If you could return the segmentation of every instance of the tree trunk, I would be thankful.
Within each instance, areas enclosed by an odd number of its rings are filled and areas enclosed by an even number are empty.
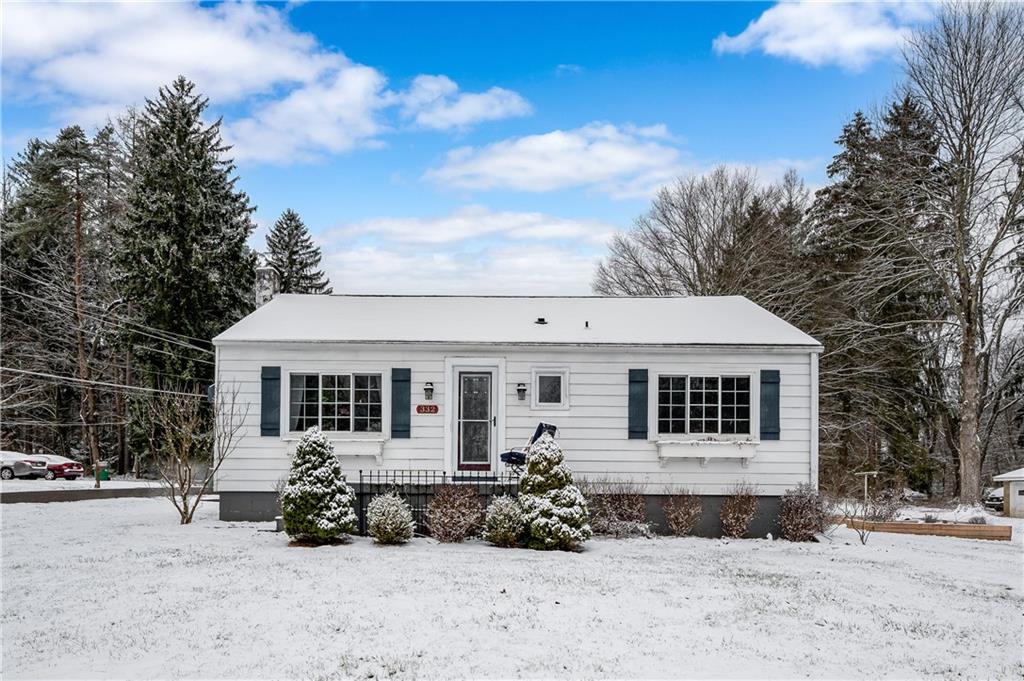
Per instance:
[[[969,318],[964,330],[961,354],[961,385],[959,447],[959,496],[961,504],[974,505],[980,502],[981,451],[979,437],[979,404],[980,398],[976,333],[972,319]]]
[[[86,351],[85,330],[85,316],[83,312],[82,270],[83,250],[83,237],[82,233],[83,223],[81,190],[76,188],[75,222],[74,274],[73,278],[74,292],[77,362],[77,371],[82,389],[82,397],[80,414],[83,424],[83,436],[89,448],[92,462],[96,488],[100,488],[99,459],[100,455],[95,424],[95,396],[91,382]],[[76,186],[80,180],[76,171]]]

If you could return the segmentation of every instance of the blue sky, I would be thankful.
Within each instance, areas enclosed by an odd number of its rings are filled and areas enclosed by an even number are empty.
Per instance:
[[[876,4],[766,3],[545,4],[311,3],[295,4],[4,4],[3,154],[7,159],[32,135],[47,136],[72,121],[92,128],[181,73],[193,79],[211,99],[211,116],[224,116],[224,136],[234,144],[242,185],[258,208],[254,245],[260,249],[266,229],[285,207],[298,210],[323,247],[325,265],[338,292],[586,293],[608,236],[644,211],[656,189],[680,175],[703,172],[719,163],[751,166],[766,183],[795,167],[812,187],[820,184],[839,129],[855,110],[882,105],[900,83],[898,49],[909,30],[929,18],[930,7],[913,3]]]

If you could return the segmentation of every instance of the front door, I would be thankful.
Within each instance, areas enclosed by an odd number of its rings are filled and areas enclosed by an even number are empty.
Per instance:
[[[459,470],[491,470],[495,445],[496,420],[493,407],[494,399],[494,371],[458,371],[458,400],[456,420],[457,466]]]

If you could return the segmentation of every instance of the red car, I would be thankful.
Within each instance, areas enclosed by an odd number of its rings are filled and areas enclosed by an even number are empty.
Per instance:
[[[59,455],[44,455],[38,458],[46,459],[47,465],[47,470],[43,477],[47,480],[53,480],[59,478],[70,480],[76,479],[84,474],[84,470],[83,465],[73,460]]]

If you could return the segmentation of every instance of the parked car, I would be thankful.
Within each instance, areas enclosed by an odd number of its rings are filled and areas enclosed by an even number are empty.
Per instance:
[[[44,455],[47,464],[44,476],[46,480],[54,480],[58,478],[63,478],[69,480],[74,480],[83,475],[84,471],[82,464],[69,458],[57,455]]]
[[[32,479],[46,476],[48,462],[40,455],[30,455],[13,451],[0,451],[0,478],[7,480],[18,478]]]
[[[988,489],[983,498],[983,505],[994,510],[1003,511],[1003,488],[1001,487]]]

